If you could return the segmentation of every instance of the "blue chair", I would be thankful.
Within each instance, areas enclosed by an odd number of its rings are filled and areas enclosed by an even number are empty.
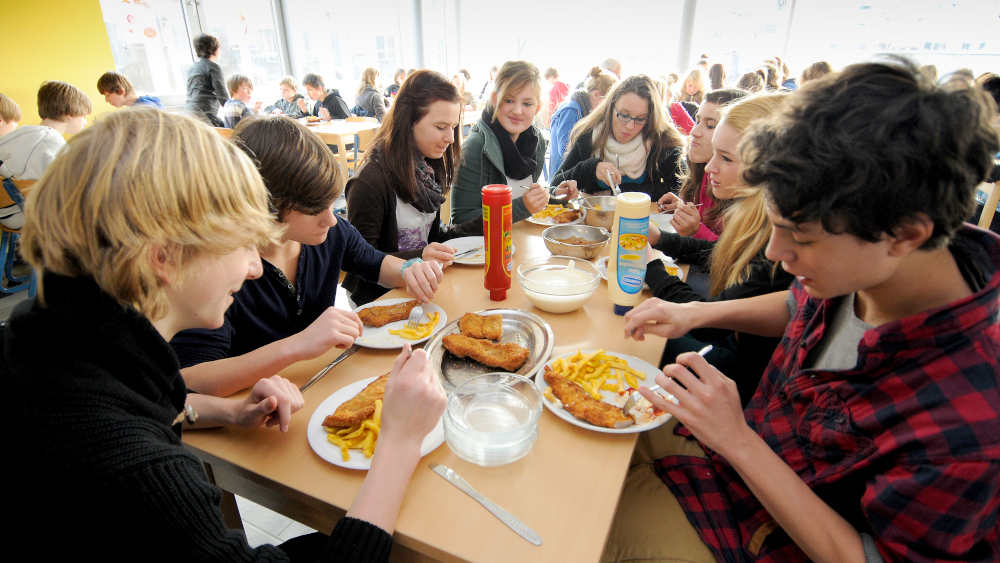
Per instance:
[[[34,297],[36,292],[36,278],[33,270],[26,275],[19,276],[14,274],[14,265],[17,247],[17,243],[20,233],[20,229],[13,229],[0,225],[1,234],[0,239],[0,260],[2,260],[2,280],[0,280],[0,293],[11,294],[23,291],[28,291],[30,297]],[[0,208],[16,204],[23,208],[23,200],[22,191],[34,184],[34,180],[14,180],[7,178],[2,178],[4,190],[0,192]]]

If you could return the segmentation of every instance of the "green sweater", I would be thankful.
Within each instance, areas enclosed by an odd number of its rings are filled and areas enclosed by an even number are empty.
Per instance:
[[[498,139],[488,124],[481,118],[472,127],[462,146],[462,160],[452,194],[451,223],[462,223],[482,216],[481,187],[491,184],[507,184],[507,177],[505,172],[502,153]],[[532,174],[532,182],[537,182],[543,169],[546,148],[547,144],[539,130],[532,126],[539,141],[535,151],[536,167]],[[521,197],[513,199],[512,218],[514,222],[528,218],[530,214],[524,204]]]

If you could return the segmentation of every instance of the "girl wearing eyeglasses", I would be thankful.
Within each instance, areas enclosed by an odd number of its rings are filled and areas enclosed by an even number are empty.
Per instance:
[[[616,85],[598,107],[574,127],[570,137],[571,149],[553,178],[552,183],[575,180],[580,191],[596,193],[610,190],[612,185],[619,185],[622,191],[639,191],[648,193],[655,202],[669,192],[676,192],[679,185],[679,175],[683,140],[663,109],[661,97],[652,79],[645,75],[630,76]]]
[[[537,183],[544,167],[546,143],[539,129],[533,124],[541,104],[541,78],[538,69],[530,63],[523,61],[507,61],[500,69],[495,79],[495,88],[479,121],[473,125],[461,148],[462,160],[453,190],[451,223],[461,223],[481,217],[482,213],[481,187],[490,184],[505,184],[512,188],[512,218],[516,223],[543,209],[549,201],[550,192]],[[567,193],[570,199],[576,196],[576,183],[569,179],[556,189],[556,194]]]

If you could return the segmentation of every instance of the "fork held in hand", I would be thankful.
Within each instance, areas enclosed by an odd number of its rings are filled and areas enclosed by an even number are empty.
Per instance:
[[[406,328],[412,329],[416,329],[420,325],[422,320],[424,316],[424,309],[422,304],[419,304],[413,308],[410,313],[406,324]]]

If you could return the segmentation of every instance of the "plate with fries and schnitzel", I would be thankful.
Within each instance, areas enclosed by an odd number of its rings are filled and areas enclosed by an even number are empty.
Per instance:
[[[549,357],[554,345],[554,338],[551,326],[537,315],[516,309],[489,309],[466,314],[441,329],[428,343],[425,348],[432,364],[437,367],[444,388],[449,391],[470,378],[487,373],[502,372],[513,373],[530,378]]]
[[[388,374],[360,380],[340,388],[319,404],[310,418],[307,429],[307,440],[313,451],[323,459],[335,465],[351,469],[370,469],[372,456],[376,447],[381,424],[381,406]],[[443,422],[439,419],[435,427],[425,437],[421,445],[421,456],[426,455],[444,443]]]
[[[534,224],[547,226],[560,225],[570,225],[577,224],[583,221],[587,211],[583,209],[575,209],[558,204],[547,204],[545,208],[527,218],[527,221]]]
[[[362,334],[354,341],[359,346],[376,349],[393,349],[402,348],[405,343],[416,345],[426,341],[447,323],[447,315],[441,307],[432,303],[423,304],[424,313],[423,322],[415,329],[405,328],[411,310],[418,305],[418,301],[411,298],[395,298],[375,301],[359,307],[355,309],[364,326]]]
[[[637,393],[638,386],[650,386],[655,384],[655,376],[661,372],[656,367],[634,356],[597,350],[579,350],[574,353],[555,358],[547,362],[534,380],[543,395],[543,402],[548,410],[560,418],[579,427],[603,433],[638,433],[653,429],[665,423],[670,419],[670,415],[654,408],[645,398],[641,399],[627,416],[621,411],[630,393]]]

